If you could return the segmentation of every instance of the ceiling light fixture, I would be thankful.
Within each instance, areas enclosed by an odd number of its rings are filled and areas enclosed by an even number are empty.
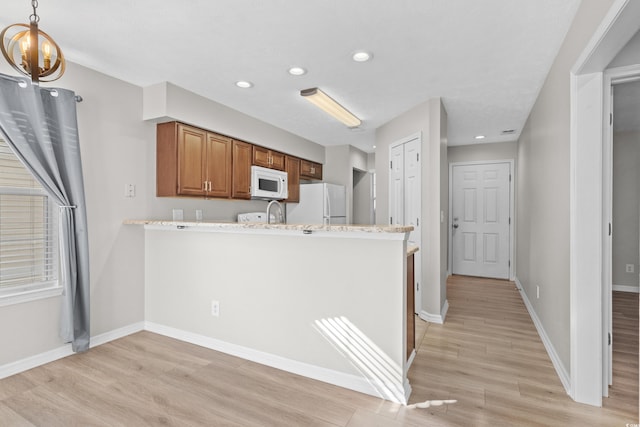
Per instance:
[[[252,83],[248,81],[238,81],[234,84],[238,87],[244,89],[253,87],[253,83]]]
[[[335,118],[351,128],[359,126],[362,123],[360,119],[347,110],[341,105],[319,89],[317,88],[311,88],[300,91],[300,95],[304,98]]]
[[[301,67],[292,67],[288,70],[289,74],[296,76],[300,76],[303,75],[307,73],[307,70]]]
[[[370,60],[373,56],[371,53],[363,51],[358,51],[353,54],[352,59],[357,62],[366,62]]]
[[[38,0],[32,0],[33,13],[29,16],[30,24],[12,24],[0,31],[0,48],[4,57],[14,69],[23,74],[31,77],[33,83],[37,85],[40,81],[44,82],[58,80],[65,72],[65,61],[61,49],[49,35],[37,28],[40,18],[37,14]]]

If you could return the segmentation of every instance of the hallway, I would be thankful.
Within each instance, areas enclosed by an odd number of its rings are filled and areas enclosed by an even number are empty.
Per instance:
[[[458,400],[454,403],[430,407],[427,425],[561,425],[621,426],[638,421],[637,386],[635,399],[624,399],[616,395],[606,400],[604,409],[574,403],[565,392],[519,294],[513,282],[458,276],[450,276],[447,292],[450,308],[444,325],[428,324],[415,361],[408,376],[414,391],[410,403],[432,400]],[[624,373],[638,382],[637,348],[634,366],[631,362]],[[418,413],[404,411],[407,421]]]

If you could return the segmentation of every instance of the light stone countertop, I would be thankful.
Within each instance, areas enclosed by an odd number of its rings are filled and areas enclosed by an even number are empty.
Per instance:
[[[252,222],[210,222],[204,221],[200,222],[190,221],[156,220],[148,220],[123,220],[124,225],[148,225],[176,227],[196,227],[202,229],[207,228],[230,231],[237,230],[254,230],[293,231],[312,232],[316,231],[331,232],[388,233],[407,233],[413,230],[413,226],[394,226],[372,225],[345,225],[341,224],[335,225],[309,224],[271,224]]]

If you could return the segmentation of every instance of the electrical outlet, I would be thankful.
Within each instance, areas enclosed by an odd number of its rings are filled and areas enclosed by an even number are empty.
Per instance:
[[[198,222],[202,221],[202,210],[200,209],[196,209],[195,211],[196,221]]]
[[[184,213],[183,209],[173,209],[172,212],[172,216],[174,221],[182,221],[184,218]]]
[[[211,305],[211,315],[215,317],[219,317],[220,311],[219,302],[214,300],[212,300]]]
[[[127,198],[131,198],[135,197],[135,184],[125,184],[124,195]]]
[[[626,264],[626,273],[634,273],[634,264]]]
[[[536,295],[537,299],[539,299],[540,293],[540,291],[539,286],[536,286]]]

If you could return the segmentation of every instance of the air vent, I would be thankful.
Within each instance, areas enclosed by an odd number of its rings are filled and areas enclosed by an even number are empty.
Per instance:
[[[515,133],[517,131],[514,129],[506,129],[501,132],[501,135],[510,135]]]

